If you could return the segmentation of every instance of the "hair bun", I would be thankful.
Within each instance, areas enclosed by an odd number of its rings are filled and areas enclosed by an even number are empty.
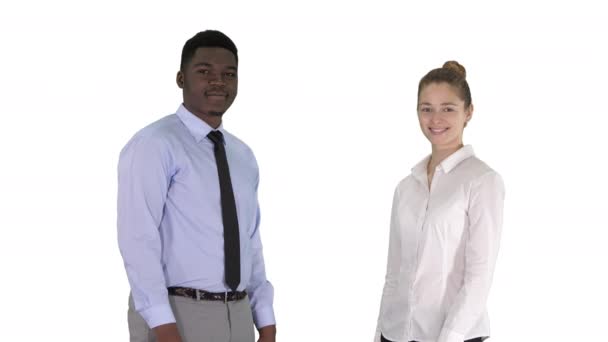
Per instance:
[[[448,61],[444,63],[443,68],[451,70],[455,72],[461,77],[466,80],[466,69],[460,64],[456,61]]]

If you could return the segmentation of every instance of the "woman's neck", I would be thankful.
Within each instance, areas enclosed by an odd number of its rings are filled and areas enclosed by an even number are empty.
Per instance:
[[[429,173],[434,172],[437,165],[438,165],[449,156],[464,146],[461,142],[457,145],[448,147],[442,147],[433,145],[431,157],[427,166],[427,172]]]

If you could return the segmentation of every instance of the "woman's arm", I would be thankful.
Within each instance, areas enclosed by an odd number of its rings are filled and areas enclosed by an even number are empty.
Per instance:
[[[388,255],[387,268],[385,279],[385,283],[382,296],[379,316],[374,341],[379,342],[380,340],[380,321],[384,311],[384,307],[394,294],[395,289],[396,291],[397,279],[400,271],[401,253],[401,245],[398,219],[399,197],[399,189],[397,188],[394,194],[391,214]]]
[[[504,184],[500,175],[493,171],[481,177],[471,190],[471,195],[468,212],[469,223],[467,240],[465,250],[465,270],[464,283],[446,316],[438,342],[462,342],[468,332],[480,318],[485,309],[498,251],[502,227],[504,195]]]

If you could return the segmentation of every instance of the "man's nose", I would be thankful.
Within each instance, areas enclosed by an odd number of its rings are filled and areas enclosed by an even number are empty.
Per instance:
[[[210,75],[209,82],[210,84],[219,85],[225,85],[225,81],[223,75],[220,73],[214,73]]]

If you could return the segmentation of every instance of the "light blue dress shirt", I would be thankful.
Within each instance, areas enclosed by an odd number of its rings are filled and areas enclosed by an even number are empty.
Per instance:
[[[142,129],[130,140],[121,152],[118,168],[118,240],[132,292],[135,308],[151,328],[176,321],[168,300],[167,286],[191,287],[211,292],[230,291],[224,280],[224,250],[219,181],[212,142],[206,136],[213,128],[191,113],[181,104],[176,113],[165,117]],[[225,138],[226,151],[235,198],[240,231],[241,281],[238,291],[247,290],[250,298],[254,322],[258,328],[275,324],[273,308],[274,289],[266,277],[259,227],[260,215],[257,197],[259,174],[254,154],[248,146],[219,126]]]

